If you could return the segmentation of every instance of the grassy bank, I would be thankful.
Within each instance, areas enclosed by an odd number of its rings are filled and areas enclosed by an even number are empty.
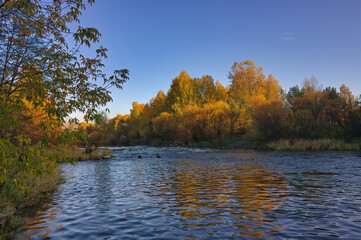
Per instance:
[[[53,154],[57,156],[58,162],[72,162],[90,160],[98,160],[102,159],[107,156],[114,157],[112,151],[107,148],[102,148],[101,150],[97,149],[89,153],[82,152],[80,148],[73,146],[58,146],[51,149],[52,153]]]
[[[177,141],[167,144],[156,144],[152,146],[172,146],[195,147],[210,147],[221,148],[225,147],[238,148],[247,148],[265,150],[288,151],[361,151],[361,139],[354,139],[349,141],[337,139],[330,139],[326,138],[314,140],[310,139],[283,139],[275,141],[271,141],[266,143],[258,143],[253,139],[248,136],[244,135],[231,138],[220,141],[208,141],[190,142],[186,144],[180,141],[178,143]]]
[[[238,137],[228,138],[217,139],[207,140],[193,141],[185,142],[180,140],[164,141],[160,140],[162,139],[153,139],[148,143],[144,143],[139,145],[145,145],[149,144],[150,146],[159,147],[173,147],[177,146],[182,147],[192,147],[209,148],[213,147],[216,148],[233,147],[237,147],[246,145],[246,141],[244,137],[242,136],[236,136]],[[136,146],[137,144],[133,145]]]
[[[0,239],[15,239],[15,230],[22,225],[21,220],[18,214],[25,208],[42,204],[42,202],[50,196],[57,188],[62,181],[60,166],[51,161],[41,161],[41,169],[47,169],[47,171],[36,173],[36,171],[31,171],[29,172],[18,169],[16,173],[14,171],[13,178],[17,181],[12,181],[12,184],[0,184],[0,214],[6,218],[6,223],[2,226],[0,226]],[[58,163],[65,162],[75,163],[76,161],[93,160],[101,159],[105,156],[113,156],[111,151],[107,148],[103,148],[102,151],[96,150],[90,153],[84,153],[79,148],[65,145],[58,145],[44,151],[42,158],[54,158]],[[16,183],[21,181],[22,185],[17,186]]]
[[[361,151],[361,139],[354,140],[350,141],[341,140],[337,139],[320,139],[316,140],[302,139],[288,140],[290,139],[283,139],[281,140],[269,142],[259,147],[269,150],[286,151]]]
[[[5,214],[7,219],[7,220],[4,226],[0,227],[0,239],[11,239],[15,238],[15,230],[21,226],[21,218],[17,214],[21,212],[21,210],[27,207],[34,206],[39,204],[50,196],[58,187],[62,180],[61,175],[61,171],[59,166],[53,167],[48,165],[49,169],[48,173],[38,174],[34,174],[33,172],[25,173],[24,172],[17,176],[20,179],[26,183],[19,189],[7,186],[1,185],[0,190],[0,213]]]

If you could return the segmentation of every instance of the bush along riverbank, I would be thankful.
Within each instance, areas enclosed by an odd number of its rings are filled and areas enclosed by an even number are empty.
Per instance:
[[[162,143],[158,142],[150,145],[154,146],[171,147],[175,146],[188,147],[199,147],[226,148],[235,148],[254,149],[263,150],[286,151],[361,151],[361,139],[355,139],[349,140],[325,138],[319,139],[282,139],[274,141],[262,142],[256,141],[251,135],[245,134],[246,135],[210,142],[211,141],[190,142],[187,144],[180,142]]]
[[[361,139],[359,139],[348,141],[337,139],[331,139],[325,138],[323,139],[318,139],[314,140],[310,139],[292,139],[294,140],[287,139],[283,139],[276,141],[272,141],[265,144],[260,145],[259,147],[267,150],[286,151],[361,151]]]
[[[93,160],[108,159],[114,157],[114,156],[111,150],[105,147],[99,148],[91,147],[93,148],[86,148],[84,152],[79,148],[75,146],[58,146],[52,149],[54,155],[58,156],[59,162],[71,162],[78,161]]]
[[[37,158],[37,162],[41,164],[40,169],[46,169],[46,171],[39,172],[33,171],[21,171],[21,169],[13,169],[13,174],[7,175],[11,180],[0,182],[0,239],[14,239],[16,229],[22,226],[22,222],[20,215],[22,210],[29,207],[40,205],[50,196],[55,192],[62,181],[61,171],[59,163],[70,163],[74,164],[78,161],[107,159],[113,157],[112,152],[107,148],[97,149],[88,153],[83,152],[77,147],[65,145],[58,145],[48,149],[38,152]],[[41,161],[45,159],[46,160],[52,159],[50,161]]]

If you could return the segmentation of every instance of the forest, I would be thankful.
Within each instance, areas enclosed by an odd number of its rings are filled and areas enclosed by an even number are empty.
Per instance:
[[[118,115],[114,118],[108,119],[104,113],[94,122],[82,122],[75,129],[86,141],[81,146],[89,145],[100,146],[115,146],[149,144],[157,146],[177,145],[190,146],[225,146],[234,139],[242,139],[250,143],[260,145],[273,141],[280,141],[286,145],[299,140],[310,140],[323,141],[320,150],[327,150],[332,141],[351,142],[361,137],[361,110],[360,97],[355,97],[347,86],[343,85],[338,90],[333,87],[322,88],[316,77],[306,78],[302,87],[294,86],[287,91],[282,89],[277,80],[271,75],[265,77],[262,67],[258,66],[250,59],[243,62],[235,62],[228,74],[230,85],[224,86],[218,81],[215,82],[211,76],[205,75],[200,78],[193,78],[185,70],[172,80],[171,85],[167,93],[161,91],[147,103],[133,102],[132,108],[129,115]],[[349,146],[350,150],[358,150],[360,143]],[[345,147],[338,146],[340,151]]]

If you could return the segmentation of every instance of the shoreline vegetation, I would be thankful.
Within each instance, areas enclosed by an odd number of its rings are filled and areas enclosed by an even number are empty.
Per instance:
[[[97,119],[99,108],[103,107],[112,100],[110,89],[121,88],[129,78],[129,71],[125,69],[113,69],[112,74],[104,74],[104,61],[107,57],[107,49],[97,44],[102,34],[95,28],[78,25],[71,27],[75,23],[79,23],[79,18],[85,9],[93,4],[95,0],[31,1],[2,1],[0,5],[1,26],[0,51],[0,172],[0,226],[5,222],[5,227],[0,227],[0,239],[12,239],[19,212],[22,208],[35,204],[55,189],[61,179],[60,175],[59,162],[68,162],[73,163],[77,160],[100,158],[101,152],[94,152],[88,155],[84,155],[74,150],[65,149],[66,144],[72,146],[72,139],[80,137],[70,129],[70,125],[77,124],[78,120],[70,117],[73,112],[82,112],[85,119],[91,121]],[[85,54],[80,51],[84,46],[88,47],[93,51]]]
[[[250,60],[242,62],[235,62],[228,74],[230,81],[230,85],[224,86],[218,81],[215,82],[211,76],[205,75],[200,78],[191,77],[187,72],[183,71],[171,81],[170,89],[166,92],[159,91],[157,95],[146,103],[133,102],[130,114],[122,115],[109,119],[105,113],[101,114],[97,120],[92,122],[82,122],[73,129],[85,139],[87,144],[98,146],[150,145],[155,146],[165,146],[169,145],[223,147],[227,146],[236,139],[242,139],[245,145],[260,149],[279,150],[360,150],[361,128],[361,96],[355,97],[347,86],[343,85],[338,89],[331,87],[322,88],[315,77],[307,78],[301,87],[297,86],[291,87],[288,91],[282,89],[277,80],[270,74],[267,78],[263,73],[263,69]],[[74,144],[84,146],[79,142]]]
[[[18,214],[24,208],[37,203],[53,192],[61,181],[59,162],[66,162],[74,164],[79,161],[112,157],[110,151],[97,149],[96,146],[130,146],[139,145],[168,146],[238,147],[277,150],[360,150],[361,128],[361,97],[355,97],[343,83],[339,89],[332,87],[321,88],[315,77],[306,78],[303,86],[293,86],[288,91],[283,89],[272,74],[265,76],[263,69],[250,60],[235,62],[228,73],[229,85],[224,86],[210,76],[192,77],[184,70],[173,79],[167,92],[159,91],[157,95],[146,103],[133,102],[130,114],[120,115],[110,119],[99,110],[112,100],[110,88],[121,88],[129,78],[129,70],[116,68],[111,76],[103,73],[104,61],[107,57],[107,49],[98,44],[101,34],[96,28],[79,26],[77,30],[68,27],[79,21],[79,16],[95,0],[37,1],[25,1],[4,1],[0,4],[1,26],[0,70],[1,74],[0,89],[0,226],[0,238],[13,238],[15,229],[20,220]],[[95,43],[99,48],[84,56],[80,50],[85,46],[90,47]],[[84,113],[84,122],[69,117],[76,112]],[[83,153],[78,147],[95,146],[90,153]],[[74,41],[66,40],[72,36]]]
[[[157,145],[150,145],[156,147],[171,147],[175,146],[186,147],[205,147],[225,149],[231,149],[235,148],[246,149],[262,150],[285,151],[361,151],[361,139],[355,139],[347,141],[345,140],[325,138],[319,139],[282,139],[275,141],[271,141],[264,143],[250,142],[244,137],[238,137],[231,139],[227,139],[220,145],[216,146],[211,142],[206,141],[195,143],[197,142],[192,142],[187,145],[180,143],[173,143]]]
[[[361,139],[348,141],[335,139],[329,139],[325,138],[323,139],[312,140],[308,139],[297,139],[295,140],[283,139],[266,143],[261,148],[266,150],[285,151],[361,151]]]
[[[43,174],[24,173],[18,178],[26,179],[24,185],[25,191],[18,191],[18,189],[12,188],[0,188],[0,239],[14,239],[16,234],[16,229],[22,226],[21,211],[27,208],[35,206],[39,206],[46,201],[57,190],[59,185],[64,181],[61,175],[61,170],[59,164],[54,167],[48,166],[49,171]],[[101,149],[96,149],[87,154],[79,148],[74,146],[63,145],[59,145],[47,150],[54,158],[58,159],[58,163],[71,163],[74,164],[78,161],[108,159],[114,156],[111,150],[105,147]]]

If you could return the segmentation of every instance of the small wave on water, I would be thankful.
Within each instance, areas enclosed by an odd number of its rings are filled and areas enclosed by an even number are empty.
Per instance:
[[[297,153],[263,152],[236,149],[230,150],[170,147],[164,148],[139,146],[111,148],[116,157],[109,160],[79,162],[75,167],[65,163],[62,167],[66,180],[48,202],[29,217],[24,228],[19,235],[19,239],[26,237],[37,239],[223,239],[261,239],[265,238],[286,239],[331,239],[335,238],[350,239],[361,239],[361,170],[361,159],[352,153]]]

